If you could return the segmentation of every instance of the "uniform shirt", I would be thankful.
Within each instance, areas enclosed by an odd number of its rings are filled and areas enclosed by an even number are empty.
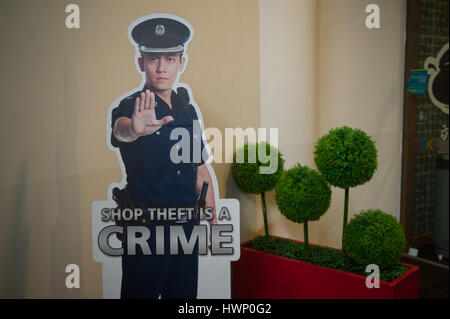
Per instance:
[[[196,188],[196,167],[204,163],[201,153],[204,149],[201,130],[195,109],[191,104],[187,105],[179,95],[172,91],[171,97],[172,109],[155,93],[155,100],[158,104],[154,107],[157,120],[169,115],[173,117],[174,121],[164,125],[157,131],[149,135],[142,136],[132,142],[119,142],[112,131],[111,141],[112,145],[119,148],[126,171],[128,183],[133,191],[133,197],[138,201],[147,201],[163,205],[190,205],[197,199]],[[122,100],[118,106],[112,110],[111,124],[113,131],[116,120],[121,117],[132,117],[136,98],[148,88],[144,87],[142,91],[137,92]],[[169,156],[173,146],[179,155],[189,151],[189,160],[178,163],[174,163]],[[171,131],[177,128],[185,128],[190,135],[176,136],[174,141],[170,139]],[[189,150],[180,145],[187,146],[187,143],[181,143],[182,137],[186,140],[189,136]]]

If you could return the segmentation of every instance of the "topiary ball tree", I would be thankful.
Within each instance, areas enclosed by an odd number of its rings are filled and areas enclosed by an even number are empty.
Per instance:
[[[370,264],[375,264],[382,268],[386,268],[397,264],[404,250],[406,242],[404,230],[395,217],[378,209],[376,210],[369,210],[363,211],[355,216],[349,223],[345,229],[343,237],[343,249],[346,254],[358,264],[366,266]]]
[[[284,162],[281,152],[275,147],[266,142],[262,142],[257,144],[253,143],[247,143],[235,152],[232,167],[232,175],[239,189],[244,192],[252,194],[260,194],[262,200],[265,235],[269,236],[265,195],[266,192],[273,190],[283,172]]]
[[[305,249],[309,250],[308,227],[308,221],[313,221],[317,220],[326,212],[330,205],[331,199],[331,189],[322,176],[316,171],[308,167],[298,164],[285,172],[280,179],[275,189],[275,198],[280,212],[290,220],[297,223],[303,223],[304,227],[304,245]]]
[[[315,145],[314,160],[317,168],[324,177],[331,185],[345,189],[344,217],[343,228],[345,229],[348,218],[348,210],[349,188],[364,184],[371,179],[378,166],[377,159],[377,150],[371,137],[361,130],[344,126],[339,128],[333,129],[319,139]]]

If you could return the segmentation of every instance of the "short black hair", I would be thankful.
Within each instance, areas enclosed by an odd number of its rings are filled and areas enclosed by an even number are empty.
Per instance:
[[[182,60],[182,56],[183,58],[184,53],[173,53],[175,54],[167,53],[149,53],[143,54],[141,51],[141,58],[144,59],[144,56],[151,56],[149,57],[155,56],[159,56],[163,55],[172,56],[179,55],[180,59],[180,63]]]

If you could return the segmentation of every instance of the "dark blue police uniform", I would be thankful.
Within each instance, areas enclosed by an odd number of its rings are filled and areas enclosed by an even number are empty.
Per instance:
[[[132,142],[119,142],[112,133],[111,140],[112,146],[119,147],[127,176],[127,188],[135,201],[145,204],[145,207],[192,207],[197,199],[196,188],[196,174],[198,166],[204,164],[204,159],[194,151],[200,144],[200,155],[204,148],[200,127],[195,128],[194,125],[198,125],[198,117],[194,107],[188,103],[187,90],[176,92],[172,91],[171,98],[172,109],[155,93],[155,113],[157,120],[169,115],[175,120],[164,125],[157,131],[149,135],[142,136]],[[198,243],[193,254],[173,256],[169,254],[170,243],[169,238],[169,227],[175,222],[167,221],[153,221],[149,220],[144,223],[150,230],[150,238],[148,242],[152,255],[144,255],[138,245],[135,255],[126,255],[126,243],[124,243],[125,254],[122,258],[122,277],[121,298],[193,298],[197,297],[198,266]],[[182,53],[184,49],[183,45],[189,37],[189,29],[182,23],[172,19],[158,18],[144,21],[133,27],[132,36],[142,54],[157,54]],[[136,98],[148,88],[144,87],[142,91],[138,91],[121,101],[118,107],[112,109],[111,126],[113,130],[117,119],[121,117],[132,117]],[[156,255],[154,235],[156,226],[164,226],[164,239],[165,255]],[[189,134],[189,150],[185,149],[187,145],[179,140],[172,140],[170,137],[172,130],[183,127]],[[171,160],[170,153],[173,148],[182,152],[189,151],[189,162],[175,163]],[[199,223],[198,219],[176,224],[183,226],[187,238],[190,238],[193,227]],[[179,252],[184,253],[180,246]]]
[[[155,115],[158,120],[169,115],[173,117],[174,121],[164,125],[157,131],[152,134],[140,137],[132,143],[118,142],[112,134],[112,146],[118,146],[124,163],[127,175],[127,181],[134,191],[135,200],[147,200],[161,204],[191,205],[198,198],[195,190],[196,178],[196,166],[204,164],[203,157],[194,152],[194,143],[200,143],[200,150],[205,149],[201,136],[201,128],[197,126],[194,130],[194,125],[198,125],[198,118],[195,108],[191,104],[187,105],[183,98],[172,91],[171,99],[172,109],[155,93]],[[116,120],[121,117],[131,118],[136,98],[147,89],[146,85],[142,91],[138,91],[121,101],[118,107],[112,110],[112,130]],[[189,132],[189,149],[184,149],[186,145],[178,140],[171,140],[170,136],[173,128],[182,128]],[[190,163],[181,162],[177,164],[173,163],[170,157],[171,148],[178,148],[180,152],[189,152]]]
[[[156,108],[155,113],[157,120],[170,114],[175,120],[164,125],[157,131],[147,136],[142,136],[130,143],[120,142],[112,135],[111,140],[113,146],[119,147],[126,171],[128,185],[134,200],[145,203],[147,207],[193,207],[198,196],[196,192],[196,167],[205,163],[202,156],[195,158],[194,143],[199,143],[201,152],[204,148],[200,127],[194,128],[198,123],[198,117],[194,107],[186,102],[179,95],[172,91],[171,101],[173,110],[155,93]],[[184,255],[180,246],[178,256],[170,256],[169,226],[175,224],[170,221],[148,221],[144,224],[149,227],[151,236],[148,242],[152,255],[143,255],[139,246],[134,256],[125,254],[122,258],[122,281],[121,298],[158,298],[159,294],[163,298],[196,298],[197,292],[198,264],[198,244],[195,248],[193,254]],[[190,152],[190,161],[186,163],[173,163],[170,157],[171,149],[181,145],[180,140],[170,140],[172,129],[182,128],[189,132],[189,151],[180,146],[180,152],[185,151]],[[135,99],[148,87],[144,87],[142,91],[137,92],[124,99],[112,112],[112,129],[116,120],[121,117],[131,118],[134,108]],[[164,226],[165,255],[155,255],[155,240],[154,235],[156,226]],[[199,220],[190,220],[178,225],[183,226],[187,238],[189,238],[194,226],[199,224]],[[126,243],[123,244],[126,252]]]

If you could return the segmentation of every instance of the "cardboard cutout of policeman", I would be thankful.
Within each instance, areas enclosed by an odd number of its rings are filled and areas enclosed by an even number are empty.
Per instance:
[[[230,261],[239,259],[239,201],[232,199],[219,199],[216,177],[210,165],[212,158],[210,150],[204,140],[204,128],[200,110],[193,100],[190,88],[177,82],[187,63],[186,49],[193,36],[193,27],[182,18],[167,14],[155,14],[138,19],[129,26],[128,37],[135,46],[137,67],[143,75],[143,82],[138,89],[118,98],[110,107],[107,129],[111,149],[117,153],[124,178],[120,184],[109,185],[108,201],[97,201],[93,203],[93,241],[94,259],[103,263],[103,289],[105,298],[117,298],[120,287],[120,298],[230,298]],[[218,212],[221,217],[218,223]]]

